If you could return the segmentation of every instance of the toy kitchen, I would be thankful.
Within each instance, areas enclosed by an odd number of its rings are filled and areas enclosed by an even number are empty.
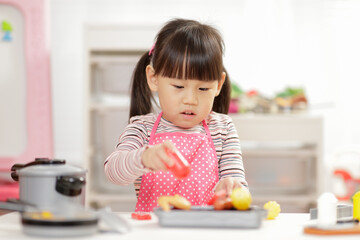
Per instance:
[[[50,56],[47,44],[45,16],[47,0],[22,1],[18,0],[0,0],[0,134],[0,237],[6,239],[116,239],[168,238],[181,239],[190,237],[202,239],[217,239],[227,237],[250,239],[270,238],[283,239],[306,239],[330,235],[335,239],[357,239],[360,232],[360,194],[357,190],[360,181],[351,168],[345,169],[340,166],[333,173],[345,187],[346,191],[335,194],[324,191],[325,181],[322,174],[323,169],[324,121],[322,117],[303,114],[230,114],[240,137],[248,182],[251,187],[251,195],[246,195],[246,201],[234,194],[226,197],[215,194],[207,206],[192,206],[179,196],[169,196],[152,212],[134,212],[136,198],[134,186],[117,186],[108,182],[103,172],[103,161],[113,149],[118,135],[127,124],[129,109],[129,88],[132,71],[142,53],[148,49],[157,30],[155,26],[135,26],[96,24],[85,24],[84,29],[84,127],[84,166],[73,165],[65,159],[54,158],[54,145],[50,72]],[[340,158],[352,151],[346,149],[338,154]]]

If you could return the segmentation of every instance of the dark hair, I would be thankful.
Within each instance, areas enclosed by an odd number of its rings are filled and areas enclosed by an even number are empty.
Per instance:
[[[220,93],[214,100],[213,111],[221,113],[228,113],[230,99],[231,83],[222,62],[224,45],[221,35],[216,29],[210,26],[193,20],[179,19],[174,19],[165,24],[156,37],[156,43],[154,48],[151,53],[147,52],[141,57],[134,71],[131,90],[131,96],[130,117],[150,113],[153,109],[151,103],[155,101],[147,83],[145,68],[151,63],[157,75],[171,78],[184,79],[193,79],[205,81],[209,81],[220,80],[223,72],[226,72],[226,78]]]

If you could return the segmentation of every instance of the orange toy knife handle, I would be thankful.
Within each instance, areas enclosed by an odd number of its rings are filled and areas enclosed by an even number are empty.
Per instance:
[[[341,201],[345,201],[350,199],[352,195],[355,191],[355,182],[351,175],[346,171],[342,169],[337,169],[332,173],[335,175],[336,175],[340,176],[343,180],[345,184],[347,189],[347,193],[343,196],[337,196],[337,198]]]

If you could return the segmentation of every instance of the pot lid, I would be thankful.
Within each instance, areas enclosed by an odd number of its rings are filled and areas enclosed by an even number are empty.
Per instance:
[[[68,175],[84,175],[87,171],[87,170],[78,166],[71,165],[67,164],[65,164],[65,160],[37,158],[34,162],[29,163],[25,165],[21,168],[16,170],[16,172],[18,176],[58,176],[63,175],[61,176]]]

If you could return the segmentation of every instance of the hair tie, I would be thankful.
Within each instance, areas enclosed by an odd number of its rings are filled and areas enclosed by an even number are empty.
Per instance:
[[[149,52],[149,57],[153,52],[155,47],[156,41],[151,48]]]

